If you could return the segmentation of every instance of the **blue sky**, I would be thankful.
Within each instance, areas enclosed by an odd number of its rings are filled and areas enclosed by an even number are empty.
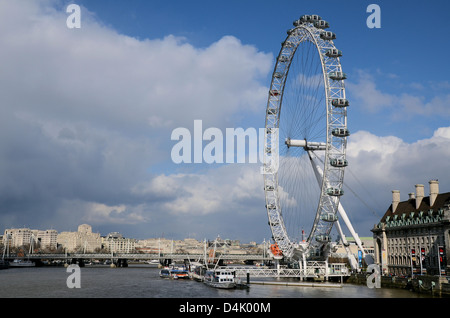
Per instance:
[[[365,1],[351,0],[344,3],[333,1],[310,2],[306,1],[281,1],[276,3],[269,1],[129,1],[110,1],[93,0],[77,2],[92,11],[101,22],[123,34],[142,39],[161,39],[168,35],[185,37],[187,42],[198,48],[206,47],[224,36],[233,35],[245,44],[253,45],[260,51],[277,55],[286,30],[292,26],[291,22],[303,14],[310,13],[317,13],[330,22],[331,28],[338,36],[336,44],[344,53],[342,64],[350,82],[356,82],[360,71],[372,77],[377,88],[384,93],[396,95],[406,94],[427,100],[432,99],[436,93],[448,91],[448,79],[443,62],[438,58],[448,51],[449,43],[445,39],[445,34],[448,29],[447,16],[450,4],[444,1],[410,1],[406,4],[399,1]],[[350,114],[352,130],[368,129],[379,135],[395,135],[407,141],[413,141],[428,136],[435,127],[446,123],[448,118],[433,118],[433,116],[421,116],[420,120],[415,115],[403,114],[398,110],[385,109],[373,112],[369,121],[365,112],[359,109],[365,105],[356,105]],[[381,9],[381,29],[371,29],[366,26],[366,21],[370,13],[365,12],[370,3],[377,3]],[[394,112],[398,115],[393,118],[388,117]]]
[[[192,128],[194,119],[203,119],[205,127],[263,127],[268,88],[275,59],[293,21],[304,14],[318,14],[328,21],[337,36],[335,44],[344,54],[340,62],[348,76],[346,87],[351,104],[348,119],[350,132],[348,152],[352,167],[347,181],[360,190],[359,195],[368,200],[362,203],[351,197],[343,199],[359,234],[366,236],[391,203],[391,190],[400,189],[404,200],[416,184],[439,178],[442,193],[450,191],[450,172],[447,158],[450,154],[450,85],[446,55],[449,50],[448,1],[276,1],[74,1],[82,7],[81,30],[65,27],[67,1],[49,0],[15,2],[2,0],[0,4],[0,56],[5,63],[0,67],[0,99],[3,115],[0,121],[0,180],[0,233],[6,228],[23,226],[42,229],[75,230],[79,224],[87,223],[103,235],[116,230],[129,237],[213,238],[217,235],[245,241],[269,239],[259,167],[248,165],[175,165],[170,159],[170,132],[177,127]],[[381,29],[368,29],[366,7],[373,2],[381,7]]]

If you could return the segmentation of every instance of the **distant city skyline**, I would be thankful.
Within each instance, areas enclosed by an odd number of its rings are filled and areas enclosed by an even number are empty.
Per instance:
[[[400,190],[402,201],[414,190],[413,185],[439,178],[440,192],[450,192],[450,120],[450,82],[441,57],[450,45],[443,37],[449,30],[447,20],[449,1],[410,1],[406,4],[384,0],[374,1],[381,8],[381,28],[367,27],[367,2],[349,0],[344,4],[334,1],[225,1],[166,1],[42,0],[0,1],[0,110],[0,234],[7,228],[21,227],[73,231],[80,224],[89,224],[100,233],[119,232],[125,236],[143,239],[153,237],[211,239],[218,237],[259,242],[271,239],[265,207],[261,164],[176,164],[171,159],[171,151],[176,142],[170,138],[173,130],[182,126],[192,131],[195,120],[202,120],[204,127],[263,129],[269,88],[275,60],[292,22],[304,14],[318,14],[330,23],[330,29],[337,34],[336,45],[343,53],[341,63],[348,78],[345,82],[349,102],[347,157],[349,164],[344,177],[349,189],[341,199],[359,236],[372,236],[370,230],[381,218],[391,203],[391,190]],[[81,7],[81,28],[68,28],[66,7],[73,2]]]

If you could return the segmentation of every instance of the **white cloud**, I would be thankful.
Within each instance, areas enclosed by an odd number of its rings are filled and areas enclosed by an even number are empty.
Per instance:
[[[391,190],[401,190],[401,200],[408,200],[408,193],[415,191],[415,184],[428,184],[428,180],[439,179],[441,193],[450,192],[450,174],[448,162],[450,155],[450,127],[442,127],[437,129],[431,137],[410,143],[404,141],[394,136],[380,137],[365,131],[356,132],[350,137],[348,145],[348,156],[349,166],[345,175],[345,183],[357,194],[357,198],[348,190],[342,199],[343,203],[353,222],[360,226],[355,226],[360,231],[364,231],[366,235],[370,235],[369,229],[379,221],[391,203],[392,195]]]
[[[404,84],[399,82],[398,76],[387,76],[391,79],[397,80],[396,86],[399,92],[398,94],[387,93],[378,87],[374,74],[359,69],[355,80],[350,80],[346,82],[347,89],[353,99],[352,104],[371,113],[379,113],[384,111],[388,111],[387,115],[389,115],[397,121],[410,118],[416,116],[423,116],[427,117],[440,116],[446,118],[450,118],[450,109],[448,105],[450,101],[450,94],[447,93],[448,82],[434,83],[413,83],[409,84],[413,89],[401,93]],[[435,90],[435,94],[431,97],[426,97],[425,92]],[[380,70],[376,73],[380,76]],[[386,77],[385,73],[382,77]]]
[[[203,120],[205,127],[234,127],[242,111],[253,113],[266,103],[267,91],[265,80],[272,67],[272,55],[264,53],[232,36],[226,36],[203,48],[193,47],[187,39],[168,35],[162,39],[142,40],[122,35],[97,21],[95,15],[82,8],[82,29],[67,29],[65,7],[58,1],[0,1],[0,59],[5,62],[0,65],[0,102],[2,110],[0,121],[0,178],[4,181],[0,188],[0,220],[14,220],[21,225],[31,219],[30,215],[41,213],[41,219],[55,225],[53,217],[58,214],[60,224],[69,219],[76,223],[76,215],[100,223],[126,222],[125,216],[132,222],[145,222],[165,209],[174,214],[192,213],[203,214],[216,213],[224,202],[214,188],[214,183],[206,176],[172,175],[164,177],[155,165],[170,162],[170,151],[173,144],[170,139],[171,130],[181,126],[190,128],[196,118]],[[74,209],[70,202],[78,202],[79,210]],[[197,187],[187,186],[188,181],[193,181]],[[68,218],[69,211],[76,213]]]

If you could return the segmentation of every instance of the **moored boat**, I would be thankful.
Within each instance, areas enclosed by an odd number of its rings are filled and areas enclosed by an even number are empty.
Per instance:
[[[171,278],[170,274],[170,270],[166,268],[164,268],[160,270],[160,274],[159,274],[161,278]]]
[[[231,289],[236,287],[236,285],[235,276],[233,272],[225,269],[219,269],[215,270],[208,270],[205,274],[204,279],[204,283],[209,286],[216,288],[227,289]]]
[[[9,267],[35,267],[35,263],[29,260],[15,259],[14,260],[14,261],[9,263]]]

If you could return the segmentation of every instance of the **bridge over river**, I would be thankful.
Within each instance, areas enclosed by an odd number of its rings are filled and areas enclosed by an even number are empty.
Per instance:
[[[215,265],[220,259],[219,266],[229,262],[243,262],[249,264],[254,262],[261,263],[273,262],[276,264],[275,268],[260,267],[236,266],[227,266],[227,268],[233,270],[238,277],[244,277],[248,275],[261,278],[268,277],[312,278],[347,277],[351,274],[344,263],[312,262],[308,261],[304,268],[288,268],[285,266],[279,266],[277,261],[270,255],[254,254],[222,254],[213,261]],[[5,259],[11,261],[15,259],[30,260],[38,263],[45,261],[60,261],[70,264],[79,264],[83,266],[85,262],[94,260],[103,261],[109,261],[119,267],[127,267],[129,261],[151,261],[157,260],[160,264],[181,263],[188,263],[204,260],[204,254],[180,254],[176,253],[154,254],[107,253],[78,253],[50,254],[37,253],[24,256],[20,256],[13,254],[5,255]]]
[[[141,254],[119,253],[76,253],[52,254],[37,253],[24,256],[12,254],[4,257],[8,260],[19,259],[25,259],[33,261],[44,260],[50,260],[48,261],[57,260],[65,261],[76,260],[109,260],[113,261],[124,260],[132,260],[143,261],[158,260],[162,263],[167,260],[179,261],[196,261],[204,259],[204,254],[176,253],[152,254]],[[219,259],[225,262],[241,261],[248,262],[253,261],[263,263],[261,262],[273,261],[273,258],[267,255],[257,254],[221,254],[218,258],[216,255],[216,261]]]

